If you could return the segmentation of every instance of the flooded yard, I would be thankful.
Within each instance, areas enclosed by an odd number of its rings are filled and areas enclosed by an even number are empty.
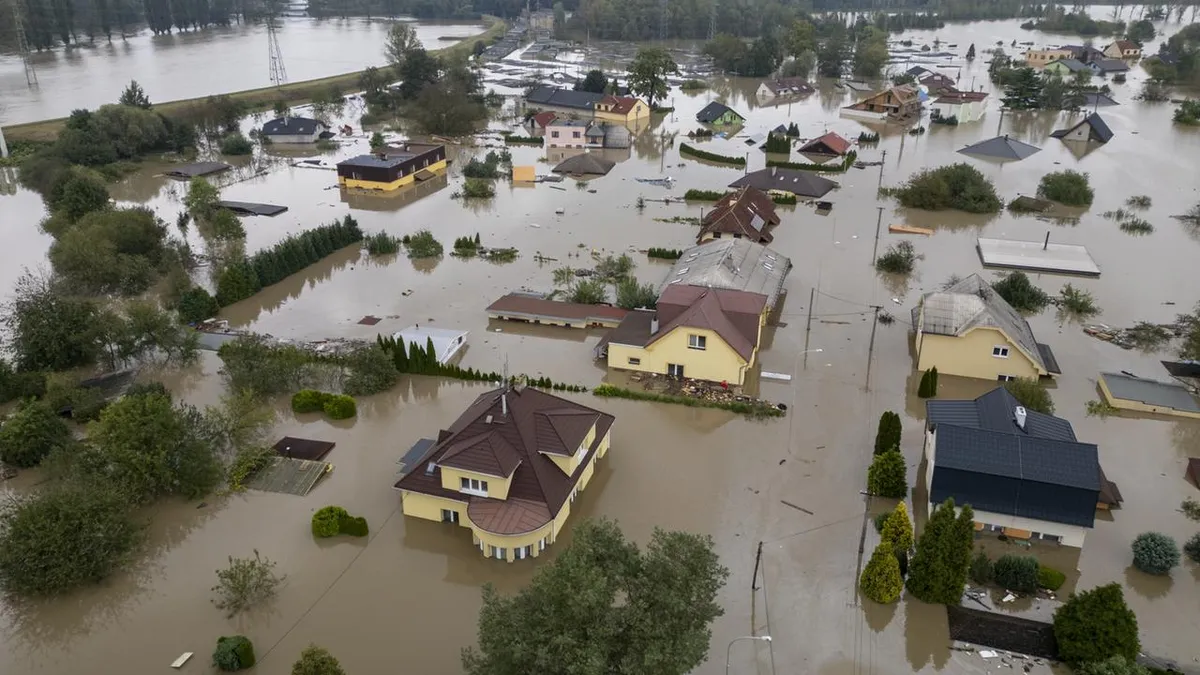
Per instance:
[[[720,601],[727,614],[714,625],[710,657],[697,673],[721,673],[728,642],[738,636],[770,631],[773,643],[735,643],[730,673],[982,672],[995,666],[949,648],[944,610],[909,599],[885,608],[858,598],[856,569],[878,539],[867,518],[892,504],[862,496],[877,420],[885,409],[901,413],[910,484],[918,480],[925,405],[917,398],[909,312],[922,293],[938,289],[950,275],[996,277],[982,268],[975,247],[980,236],[1085,245],[1103,272],[1093,279],[1030,273],[1031,280],[1053,296],[1067,281],[1094,294],[1108,325],[1171,321],[1200,302],[1200,288],[1189,278],[1200,250],[1200,231],[1172,218],[1200,201],[1200,133],[1171,125],[1172,106],[1134,101],[1145,75],[1137,66],[1112,95],[1121,105],[1099,109],[1116,137],[1080,156],[1048,134],[1081,119],[1080,113],[1002,113],[981,51],[999,41],[1072,42],[1073,38],[1020,31],[1017,22],[988,22],[903,34],[914,41],[975,42],[981,59],[954,62],[960,86],[990,91],[984,120],[912,136],[889,126],[877,146],[858,147],[860,160],[884,164],[829,176],[840,183],[828,216],[806,206],[785,207],[771,247],[793,260],[781,322],[761,356],[762,370],[793,375],[791,382],[761,381],[761,397],[789,405],[783,420],[752,422],[723,411],[568,395],[617,416],[611,449],[573,515],[615,517],[632,539],[644,541],[655,526],[711,534],[731,575]],[[276,434],[335,440],[334,472],[305,497],[250,492],[193,503],[161,504],[148,514],[150,543],[136,570],[64,599],[5,607],[0,618],[0,671],[36,675],[146,672],[164,668],[183,651],[197,652],[183,672],[208,673],[208,651],[217,636],[237,632],[253,639],[263,675],[284,675],[302,648],[315,641],[338,656],[347,672],[459,673],[459,649],[473,642],[482,583],[516,592],[546,559],[505,564],[480,557],[465,529],[403,518],[394,484],[397,461],[414,441],[450,424],[482,389],[482,385],[405,375],[394,390],[361,400],[354,422],[331,422],[282,411]],[[249,251],[350,212],[366,231],[404,235],[428,227],[447,248],[456,237],[479,234],[484,245],[515,246],[521,256],[509,265],[454,258],[418,262],[345,250],[222,312],[233,326],[287,338],[372,337],[419,322],[471,331],[461,366],[524,373],[592,387],[612,376],[591,357],[602,332],[488,321],[484,307],[511,289],[551,290],[553,268],[592,266],[591,254],[693,245],[697,226],[655,219],[699,216],[707,204],[651,201],[694,188],[720,190],[744,173],[680,157],[678,149],[703,105],[720,99],[749,118],[738,137],[703,142],[700,148],[749,158],[749,171],[764,167],[764,156],[743,138],[794,121],[805,139],[832,130],[852,140],[870,127],[837,116],[856,94],[823,81],[819,93],[791,104],[763,106],[754,98],[755,80],[731,78],[702,93],[670,92],[676,111],[640,130],[627,157],[602,179],[521,187],[499,180],[495,199],[455,200],[465,159],[486,149],[452,147],[450,176],[392,198],[341,194],[333,172],[276,164],[267,174],[223,187],[223,199],[288,205],[278,218],[244,218]],[[1130,541],[1151,528],[1185,541],[1197,528],[1175,509],[1197,490],[1182,478],[1187,456],[1200,456],[1200,423],[1163,418],[1086,417],[1084,403],[1097,398],[1097,374],[1117,370],[1165,380],[1160,361],[1175,354],[1128,351],[1088,336],[1050,310],[1029,318],[1036,336],[1052,347],[1063,370],[1052,391],[1058,414],[1072,422],[1080,441],[1098,443],[1101,463],[1124,494],[1123,508],[1099,515],[1082,551],[1035,550],[1068,574],[1068,589],[1119,581],[1139,621],[1144,651],[1190,663],[1200,622],[1200,568],[1187,561],[1164,580],[1131,569]],[[961,161],[977,167],[994,181],[1003,200],[1034,192],[1043,173],[1068,168],[1089,172],[1097,200],[1076,221],[1052,222],[1005,212],[990,216],[909,211],[876,193],[922,169]],[[229,621],[209,598],[217,567],[257,549],[289,576],[277,601]],[[20,189],[0,199],[8,236],[0,255],[0,285],[8,289],[23,266],[42,266],[50,238],[36,229],[43,209],[38,196]],[[180,209],[181,186],[149,168],[113,190],[119,200],[148,204],[170,223]],[[309,532],[310,513],[330,503],[366,517],[373,531],[368,542],[316,542]],[[222,391],[219,359],[207,353],[198,368],[166,379],[171,389],[188,402],[213,405]],[[955,151],[1000,133],[1042,148],[1021,162],[996,165]],[[1132,237],[1101,216],[1134,195],[1150,195],[1153,234]],[[895,278],[874,271],[873,254],[900,240],[910,240],[922,257],[910,278]],[[995,383],[943,376],[940,398],[975,397]],[[554,149],[513,146],[513,163],[550,171]],[[633,252],[639,281],[659,283],[670,266]],[[888,234],[887,224],[932,227],[930,237]],[[342,144],[331,160],[366,152],[364,136]],[[672,189],[637,183],[635,178],[675,177]],[[9,484],[22,491],[39,479],[30,471]],[[875,305],[896,319],[872,329]],[[751,591],[758,542],[762,544],[762,574]],[[384,320],[374,327],[357,324],[368,313]],[[991,552],[1012,548],[989,540]]]

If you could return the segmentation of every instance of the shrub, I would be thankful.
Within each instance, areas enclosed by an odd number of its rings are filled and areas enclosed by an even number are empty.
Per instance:
[[[1124,232],[1138,235],[1149,234],[1154,231],[1153,225],[1143,218],[1135,217],[1129,217],[1119,222],[1119,228]]]
[[[1200,533],[1195,534],[1185,544],[1183,548],[1184,553],[1194,562],[1200,563]]]
[[[889,542],[881,542],[875,549],[860,578],[860,587],[864,596],[878,603],[889,604],[899,600],[903,587],[903,582],[898,561]]]
[[[899,415],[892,411],[885,411],[880,417],[875,441],[874,452],[877,455],[893,449],[899,449],[901,440],[902,426]]]
[[[1133,208],[1142,209],[1150,208],[1152,201],[1151,197],[1147,195],[1136,195],[1129,197],[1126,201],[1126,205]]]
[[[30,400],[19,406],[0,427],[0,461],[18,467],[26,468],[37,465],[54,450],[64,447],[71,439],[70,429],[51,407],[45,403]]]
[[[464,183],[462,194],[466,198],[490,198],[495,196],[495,190],[491,182],[485,179],[477,178],[467,178]]]
[[[994,577],[994,572],[993,563],[984,552],[980,551],[972,560],[969,570],[969,577],[975,583],[981,585],[985,585],[991,582]]]
[[[183,292],[180,297],[176,307],[179,317],[184,323],[193,324],[215,317],[220,312],[220,306],[216,298],[211,295],[206,289],[195,286]]]
[[[798,202],[798,198],[794,195],[777,195],[771,195],[772,203],[779,205],[796,205]]]
[[[995,582],[1005,588],[1024,593],[1031,593],[1037,590],[1038,584],[1038,571],[1039,565],[1036,558],[1028,556],[1003,555],[993,565],[993,573]]]
[[[1049,567],[1039,565],[1037,582],[1039,587],[1047,589],[1051,591],[1057,591],[1065,583],[1066,575],[1059,571]]]
[[[535,137],[519,136],[510,134],[510,135],[505,136],[504,141],[507,144],[520,144],[543,145],[544,139],[541,137]]]
[[[408,258],[417,259],[437,257],[442,255],[444,251],[443,245],[435,238],[429,230],[423,229],[410,236],[406,236],[404,242],[407,247]]]
[[[1036,196],[1070,206],[1090,206],[1094,198],[1094,190],[1090,187],[1088,174],[1070,170],[1051,172],[1041,178]]]
[[[888,515],[881,527],[881,536],[883,541],[890,542],[896,554],[906,554],[912,548],[914,541],[913,528],[904,502],[900,502]]]
[[[1095,661],[1103,661],[1116,655],[1132,660],[1137,657],[1139,650],[1138,625],[1136,616],[1126,605],[1120,585],[1115,582],[1073,595],[1054,612],[1053,628],[1061,660],[1073,665]]]
[[[218,583],[211,589],[217,596],[214,603],[217,607],[226,610],[230,617],[274,596],[284,578],[276,574],[274,570],[276,563],[261,556],[256,549],[252,558],[240,558],[228,557],[229,565],[224,569],[217,571]]]
[[[917,393],[920,398],[931,398],[936,396],[937,392],[936,378],[934,369],[928,369],[923,374],[919,384]]]
[[[339,520],[339,533],[356,537],[363,537],[369,535],[369,529],[366,519],[362,517],[348,516]]]
[[[223,138],[220,144],[220,150],[221,154],[239,156],[252,154],[253,150],[253,145],[249,139],[239,133],[231,134]]]
[[[315,512],[312,518],[311,524],[313,535],[318,538],[327,538],[340,534],[342,520],[350,517],[349,513],[342,507],[330,505],[322,508]]]
[[[1075,671],[1081,675],[1165,675],[1175,671],[1157,670],[1153,671],[1135,662],[1120,656],[1114,656],[1108,659],[1081,664]]]
[[[858,160],[856,151],[851,150],[841,160],[822,163],[796,162],[791,162],[768,159],[766,163],[767,166],[787,169],[829,173],[839,173],[847,171]]]
[[[1096,304],[1094,298],[1090,292],[1076,288],[1070,283],[1066,283],[1060,292],[1059,305],[1062,310],[1079,317],[1089,317],[1100,313],[1100,309]]]
[[[311,645],[302,651],[300,658],[293,665],[291,675],[346,675],[337,660],[326,650],[315,645]]]
[[[401,240],[385,232],[381,232],[367,236],[364,241],[369,255],[386,255],[395,254],[399,252],[401,245]]]
[[[767,403],[759,401],[733,401],[709,400],[688,396],[680,396],[643,391],[626,389],[607,384],[602,384],[591,390],[595,396],[678,404],[692,407],[719,408],[746,415],[754,419],[783,416],[785,412]]]
[[[871,144],[878,143],[880,139],[880,134],[876,132],[868,132],[864,131],[859,133],[858,140],[859,144]]]
[[[1188,125],[1200,125],[1200,100],[1195,100],[1185,99],[1180,104],[1173,114],[1173,121],[1177,123]]]
[[[890,246],[876,261],[875,265],[877,270],[884,272],[898,274],[907,274],[912,272],[918,257],[912,244],[907,241],[902,241]]]
[[[332,420],[340,420],[352,418],[356,416],[356,405],[355,401],[351,396],[345,395],[330,395],[323,404],[323,410]]]
[[[685,200],[701,201],[716,201],[722,198],[725,193],[720,191],[708,190],[690,189],[685,192],[684,197]]]
[[[882,533],[885,524],[891,514],[889,510],[876,515],[873,519],[875,529],[878,533]]]
[[[932,210],[956,209],[972,213],[997,213],[1002,205],[991,182],[978,170],[966,163],[958,163],[952,165],[920,171],[899,188],[890,191],[904,207]]]
[[[1054,404],[1049,392],[1037,378],[1018,378],[1004,382],[1004,387],[1027,409],[1046,414],[1054,414]]]
[[[294,394],[291,400],[292,411],[298,414],[320,412],[324,410],[325,403],[331,395],[320,391],[309,389],[305,389]]]
[[[774,133],[770,133],[764,146],[764,151],[768,153],[785,154],[790,154],[791,148],[791,140],[785,135],[779,135]]]
[[[1040,312],[1050,303],[1051,299],[1049,295],[1031,283],[1028,277],[1025,273],[1018,271],[1007,274],[999,281],[992,284],[992,289],[1015,309],[1024,312]]]
[[[708,85],[704,81],[696,79],[687,79],[679,85],[682,91],[697,91],[706,89]]]
[[[679,147],[679,151],[681,155],[688,155],[700,159],[716,163],[730,164],[740,167],[746,165],[746,158],[727,156],[700,150],[686,143],[681,143]]]
[[[1180,509],[1188,519],[1200,521],[1200,502],[1190,497],[1189,497],[1181,502]]]
[[[670,260],[676,260],[681,257],[683,251],[676,249],[669,249],[653,247],[650,247],[647,252],[648,257]]]
[[[1165,575],[1180,562],[1180,550],[1174,539],[1167,535],[1157,532],[1146,532],[1137,536],[1132,544],[1134,566],[1143,572],[1154,575]]]
[[[868,470],[868,491],[872,494],[886,498],[903,498],[908,492],[905,461],[899,451],[894,449],[875,456],[873,461]]]
[[[255,665],[255,658],[252,644],[248,638],[240,635],[229,637],[218,637],[217,645],[213,655],[213,665],[223,671],[234,671],[251,668]]]

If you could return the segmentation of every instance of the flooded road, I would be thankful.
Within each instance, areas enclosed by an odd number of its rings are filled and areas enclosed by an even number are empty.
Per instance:
[[[877,418],[886,409],[902,413],[910,482],[917,479],[925,405],[916,397],[908,309],[952,274],[982,272],[974,241],[981,236],[1085,244],[1104,273],[1095,280],[1031,274],[1032,281],[1053,295],[1067,281],[1094,294],[1107,324],[1170,320],[1200,302],[1200,290],[1190,277],[1200,248],[1200,232],[1170,218],[1200,201],[1195,172],[1200,133],[1171,125],[1172,106],[1134,102],[1145,74],[1135,67],[1126,85],[1112,85],[1120,105],[1099,110],[1116,137],[1080,157],[1048,134],[1080,116],[1045,112],[1001,115],[994,90],[983,121],[911,136],[889,128],[877,147],[860,148],[860,158],[885,164],[832,177],[841,184],[828,217],[804,206],[784,207],[772,247],[793,259],[782,320],[761,356],[763,370],[793,374],[791,383],[763,382],[763,397],[790,405],[785,419],[758,424],[723,412],[575,396],[616,416],[612,452],[578,503],[579,514],[615,517],[632,538],[645,541],[654,526],[710,533],[732,574],[720,600],[727,614],[717,621],[704,675],[720,673],[731,638],[769,630],[776,641],[734,645],[731,673],[983,673],[985,661],[949,649],[944,611],[913,600],[882,608],[857,598],[855,573],[864,518],[892,505],[861,497]],[[349,673],[383,672],[399,661],[406,672],[457,673],[460,647],[474,642],[480,585],[490,581],[507,593],[520,588],[544,559],[507,565],[478,556],[465,530],[402,518],[393,485],[396,461],[414,440],[445,426],[483,389],[477,385],[406,376],[394,390],[360,401],[359,418],[348,425],[283,414],[276,432],[336,441],[333,473],[305,498],[255,492],[159,507],[149,515],[151,543],[140,567],[97,588],[36,606],[7,606],[0,623],[0,672],[63,675],[85,668],[99,674],[160,670],[183,651],[197,652],[185,672],[205,673],[215,637],[240,631],[254,640],[263,675],[284,675],[301,648],[314,641],[336,654]],[[794,120],[805,138],[830,130],[853,139],[866,127],[836,115],[855,95],[828,85],[803,102],[764,108],[752,96],[758,82],[735,78],[699,94],[671,93],[677,111],[639,134],[627,159],[582,190],[572,182],[523,188],[499,181],[494,200],[465,204],[450,197],[463,183],[458,173],[397,197],[342,196],[331,172],[287,167],[223,188],[224,199],[282,203],[291,209],[277,218],[245,218],[249,251],[349,212],[368,230],[400,235],[429,227],[445,245],[466,235],[521,249],[518,261],[370,259],[348,249],[223,312],[234,325],[292,338],[376,335],[419,322],[470,330],[462,366],[527,373],[592,386],[611,376],[590,359],[600,333],[489,322],[482,309],[503,292],[522,287],[549,291],[554,267],[591,265],[589,252],[690,246],[696,227],[654,219],[700,215],[701,205],[649,203],[640,213],[635,200],[724,187],[743,172],[682,158],[668,136],[695,128],[694,114],[711,100],[722,100],[749,117],[743,133],[755,134]],[[1163,581],[1131,570],[1129,543],[1141,531],[1155,529],[1185,541],[1197,529],[1175,509],[1197,491],[1182,478],[1185,457],[1200,456],[1200,424],[1183,420],[1085,417],[1100,371],[1123,370],[1162,379],[1161,354],[1141,354],[1092,339],[1050,311],[1030,318],[1036,336],[1053,347],[1064,372],[1052,390],[1058,414],[1072,422],[1080,440],[1099,443],[1101,463],[1125,495],[1124,507],[1098,519],[1082,550],[1037,550],[1069,575],[1067,589],[1119,581],[1139,619],[1143,650],[1188,662],[1200,624],[1200,569],[1187,561]],[[1005,213],[988,216],[907,211],[875,193],[922,168],[965,160],[993,178],[1003,199],[1033,192],[1042,174],[1067,167],[1089,172],[1097,201],[1077,222],[1062,225]],[[255,547],[290,577],[278,600],[232,621],[211,605],[208,588],[227,555],[248,556]],[[41,260],[49,239],[35,230],[42,206],[34,195],[0,196],[4,222],[17,224],[0,254],[0,277]],[[883,223],[879,251],[904,237],[886,233],[890,222],[932,227],[934,236],[910,239],[923,258],[905,281],[877,274],[871,265],[877,221]],[[307,524],[312,511],[336,503],[371,522],[370,542],[314,543]],[[965,52],[969,30],[979,50],[998,40],[1072,41],[1018,30],[1012,21],[905,34],[919,43],[936,35]],[[1043,148],[1021,163],[998,165],[957,154],[956,149],[1003,132]],[[180,207],[178,184],[143,174],[113,191],[120,198],[148,203],[170,222]],[[213,404],[222,392],[218,360],[210,354],[196,370],[168,381],[189,402]],[[1098,215],[1137,194],[1150,195],[1153,234],[1134,238]],[[993,388],[990,382],[942,377],[941,398],[972,397]],[[549,171],[545,148],[513,148],[514,163]],[[989,88],[983,57],[961,68],[960,83]],[[668,266],[634,255],[640,281],[659,283]],[[882,305],[897,321],[877,328],[867,381],[872,305]],[[711,140],[704,149],[743,156],[749,148],[736,138]],[[755,545],[762,541],[764,585],[751,592]],[[665,175],[679,180],[673,191],[634,182]],[[330,157],[355,155],[367,146],[362,137]],[[365,313],[385,318],[377,327],[356,325]],[[750,170],[764,166],[761,152],[749,149]],[[459,167],[473,150],[453,148]],[[25,474],[13,489],[31,485],[37,474]],[[988,541],[989,551],[1023,552]],[[865,551],[878,540],[868,523]],[[539,266],[535,253],[558,259]]]
[[[244,24],[227,27],[211,27],[203,31],[155,35],[146,30],[125,40],[102,41],[68,50],[58,49],[33,54],[39,85],[27,87],[21,59],[14,53],[0,53],[0,123],[15,124],[64,117],[73,109],[90,108],[115,101],[131,78],[136,78],[153,101],[172,101],[271,86],[265,24]],[[391,21],[383,19],[318,19],[291,17],[280,19],[278,38],[290,83],[353,72],[384,64],[383,46]],[[468,37],[484,31],[480,24],[459,24],[421,21],[414,24],[419,39],[427,49],[438,49],[455,43],[438,38]]]

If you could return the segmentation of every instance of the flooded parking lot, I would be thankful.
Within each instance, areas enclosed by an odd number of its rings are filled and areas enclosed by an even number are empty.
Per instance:
[[[696,672],[720,673],[729,639],[757,631],[775,635],[771,645],[735,644],[731,673],[981,672],[991,668],[977,657],[949,650],[944,611],[913,600],[882,608],[857,597],[860,542],[873,549],[876,536],[864,518],[891,505],[861,495],[879,413],[901,412],[910,483],[917,481],[924,407],[916,391],[908,312],[922,293],[936,289],[951,275],[983,274],[974,243],[980,236],[1084,244],[1103,271],[1095,280],[1031,273],[1033,282],[1054,295],[1066,281],[1094,293],[1105,323],[1166,322],[1200,301],[1189,275],[1200,247],[1200,233],[1171,217],[1200,202],[1200,184],[1194,178],[1200,133],[1171,125],[1172,105],[1135,102],[1144,74],[1137,69],[1112,94],[1121,105],[1100,109],[1116,137],[1080,157],[1048,133],[1080,119],[1067,113],[1001,114],[982,59],[960,65],[959,82],[991,91],[983,121],[912,136],[887,128],[878,146],[859,148],[860,159],[884,164],[838,175],[832,213],[821,217],[809,206],[784,207],[772,247],[793,260],[782,319],[761,356],[763,370],[794,375],[789,383],[763,381],[762,396],[790,406],[782,421],[752,422],[725,412],[570,395],[617,416],[612,447],[575,514],[613,516],[633,539],[645,540],[654,526],[710,533],[731,576],[720,600],[727,614],[714,625],[710,660]],[[394,390],[363,400],[352,424],[297,418],[284,409],[276,433],[336,440],[333,473],[305,498],[254,492],[158,507],[149,517],[150,545],[137,570],[65,599],[4,608],[0,671],[38,674],[143,672],[163,668],[184,650],[198,653],[185,670],[206,673],[207,649],[215,636],[239,631],[255,641],[264,675],[282,675],[309,641],[328,647],[351,673],[384,672],[393,661],[420,673],[458,673],[459,648],[474,641],[480,586],[487,581],[510,593],[526,583],[541,560],[506,565],[479,557],[465,530],[402,518],[394,490],[395,463],[413,441],[450,423],[481,390],[478,385],[406,375]],[[265,175],[224,187],[224,199],[286,204],[290,210],[275,218],[245,218],[248,251],[270,245],[290,233],[352,213],[365,230],[403,235],[427,227],[445,244],[478,232],[484,244],[516,246],[519,260],[498,266],[481,260],[374,258],[346,250],[223,312],[232,325],[288,338],[369,337],[419,322],[471,331],[462,366],[527,373],[592,386],[611,376],[591,358],[602,333],[489,322],[483,308],[510,289],[550,290],[554,267],[590,265],[590,252],[689,246],[696,226],[654,219],[700,215],[702,204],[635,204],[696,188],[720,190],[744,172],[679,157],[678,147],[700,108],[718,98],[748,117],[745,135],[795,121],[805,139],[832,130],[854,140],[867,127],[836,115],[856,95],[825,82],[817,94],[789,105],[762,106],[753,98],[758,82],[734,77],[698,94],[670,93],[677,111],[648,125],[612,172],[577,189],[572,180],[523,188],[499,181],[495,199],[469,204],[450,197],[463,183],[458,168],[412,193],[384,198],[339,193],[333,172],[277,165]],[[1175,510],[1195,489],[1182,478],[1186,457],[1200,455],[1200,424],[1183,420],[1085,416],[1100,371],[1124,371],[1164,379],[1159,360],[1173,353],[1143,354],[1093,339],[1049,310],[1029,319],[1036,336],[1053,347],[1063,371],[1052,391],[1058,414],[1072,422],[1081,441],[1098,443],[1101,463],[1125,495],[1124,507],[1098,518],[1082,552],[1046,551],[1051,564],[1079,568],[1067,581],[1080,589],[1117,580],[1138,616],[1144,650],[1190,662],[1200,621],[1200,570],[1187,562],[1166,579],[1150,578],[1130,568],[1129,542],[1149,528],[1185,540],[1197,529]],[[1033,193],[1042,174],[1067,167],[1090,173],[1097,200],[1077,221],[1054,223],[1027,216],[913,212],[875,195],[879,185],[896,185],[918,170],[964,160],[991,177],[1003,199]],[[228,621],[209,599],[215,568],[257,549],[289,577],[276,602]],[[0,198],[0,214],[14,226],[0,254],[0,283],[9,287],[22,266],[42,264],[50,238],[37,231],[41,200],[20,189]],[[369,542],[314,543],[307,524],[312,511],[333,503],[365,516],[374,530]],[[150,168],[113,190],[118,199],[148,204],[170,223],[180,208],[180,186]],[[1015,21],[949,26],[935,34],[963,50],[1015,39],[1058,44],[1072,39],[1020,31]],[[1043,148],[1021,163],[994,164],[957,154],[959,148],[1004,133]],[[218,359],[209,353],[196,369],[167,381],[188,402],[214,404],[222,391]],[[882,223],[878,251],[907,236],[923,257],[907,280],[877,274],[872,266],[877,223]],[[1099,215],[1138,193],[1151,196],[1152,235],[1133,237]],[[713,153],[750,156],[749,171],[764,166],[763,154],[735,137],[702,144]],[[992,388],[991,382],[942,377],[941,398],[973,397]],[[549,171],[546,148],[512,147],[514,163]],[[669,266],[635,254],[639,280],[659,283]],[[929,238],[887,234],[892,222],[933,228]],[[329,159],[365,152],[368,140],[358,137]],[[897,320],[872,330],[873,306],[881,306]],[[751,592],[756,545],[763,541],[762,578]],[[678,181],[672,190],[635,181],[669,175]],[[450,148],[460,167],[475,149]],[[377,327],[356,324],[367,313],[384,318]],[[30,471],[13,484],[23,490],[39,478]],[[929,42],[935,32],[912,31],[904,37]]]

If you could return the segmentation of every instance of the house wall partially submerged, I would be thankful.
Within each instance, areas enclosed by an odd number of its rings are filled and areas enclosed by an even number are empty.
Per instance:
[[[1011,340],[1001,331],[991,328],[976,328],[959,337],[925,333],[918,330],[916,341],[918,356],[917,368],[922,371],[936,366],[940,373],[982,379],[997,380],[1001,376],[1029,378],[1036,378],[1046,374]],[[1002,347],[1008,350],[1008,357],[992,356],[995,347]]]

